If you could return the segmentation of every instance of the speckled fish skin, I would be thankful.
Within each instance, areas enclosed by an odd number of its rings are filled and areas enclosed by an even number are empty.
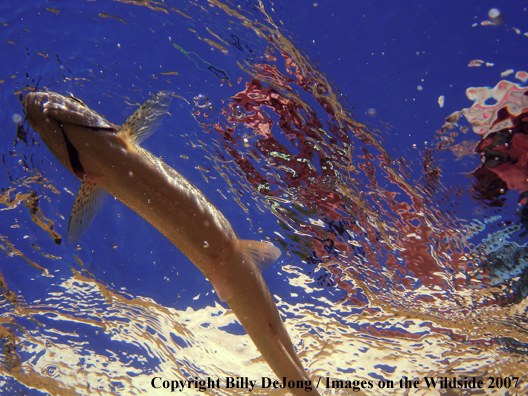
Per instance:
[[[151,224],[184,253],[213,284],[220,298],[228,304],[259,350],[279,379],[286,378],[293,381],[310,381],[298,357],[268,288],[260,272],[261,267],[274,261],[280,256],[280,250],[272,245],[260,242],[240,240],[231,225],[221,212],[195,187],[180,174],[162,161],[140,147],[138,143],[150,133],[148,126],[142,126],[142,122],[151,122],[167,111],[163,104],[164,96],[160,94],[144,104],[120,127],[110,123],[76,99],[53,93],[37,92],[27,94],[25,101],[26,110],[30,124],[41,136],[46,145],[65,167],[83,181],[80,191],[86,190],[86,200],[91,200],[91,190],[102,188],[136,212]],[[295,395],[319,395],[312,383],[312,390],[295,388],[287,390]],[[85,203],[80,192],[75,200],[81,207]],[[92,219],[82,217],[80,221],[88,222]],[[73,206],[72,218],[78,217]],[[87,224],[82,224],[79,234],[83,231]]]

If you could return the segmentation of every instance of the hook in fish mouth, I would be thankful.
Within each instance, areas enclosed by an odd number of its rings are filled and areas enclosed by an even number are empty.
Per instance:
[[[72,94],[70,94],[67,98],[77,102],[78,103],[84,107],[87,107],[83,101],[81,99],[77,98]]]

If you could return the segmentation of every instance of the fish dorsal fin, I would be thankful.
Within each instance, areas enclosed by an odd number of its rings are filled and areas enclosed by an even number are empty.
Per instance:
[[[161,123],[161,117],[167,113],[172,99],[173,92],[163,91],[151,97],[136,110],[123,124],[119,133],[126,137],[127,140],[135,144],[139,144],[155,132]]]
[[[280,250],[272,244],[248,240],[232,240],[230,248],[227,254],[230,258],[234,257],[245,262],[245,264],[253,268],[257,271],[261,271],[271,265],[281,254]],[[224,267],[231,265],[228,259],[224,261],[220,258],[216,257],[211,259],[210,274],[210,280],[214,287],[221,301],[225,302],[233,297],[234,293],[232,282],[230,278],[231,269]]]
[[[242,253],[245,257],[247,261],[248,258],[261,272],[273,264],[281,255],[281,251],[275,246],[269,243],[247,240],[233,240],[232,242],[235,250]]]
[[[90,225],[93,219],[100,208],[103,202],[106,192],[103,187],[99,185],[94,179],[87,175],[83,180],[74,202],[69,220],[67,234],[67,239],[69,243],[74,243],[79,240],[82,235]]]

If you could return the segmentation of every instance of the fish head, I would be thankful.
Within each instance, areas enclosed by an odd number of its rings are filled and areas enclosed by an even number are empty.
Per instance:
[[[34,130],[38,132],[48,148],[67,169],[81,179],[84,175],[84,171],[79,161],[76,149],[68,140],[65,130],[72,126],[95,130],[105,130],[117,133],[119,128],[94,111],[90,109],[80,100],[72,96],[66,96],[51,92],[31,92],[26,95],[25,102],[26,113],[30,124]]]

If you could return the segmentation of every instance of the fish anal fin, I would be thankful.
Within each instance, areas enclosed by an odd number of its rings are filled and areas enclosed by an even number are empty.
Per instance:
[[[122,126],[119,133],[125,137],[130,142],[134,144],[139,144],[152,134],[154,133],[161,123],[162,116],[168,113],[169,106],[172,99],[173,92],[163,91],[153,96],[140,106],[125,122]]]
[[[98,184],[96,178],[86,175],[83,179],[81,186],[78,192],[73,205],[68,225],[67,237],[68,243],[74,243],[79,240],[82,235],[90,225],[93,219],[100,208],[103,202],[106,192],[103,187]]]
[[[289,361],[292,367],[294,367],[296,371],[298,376],[303,380],[307,380],[309,379],[307,374],[300,361],[299,358],[295,352],[294,351],[293,356],[284,345],[281,340],[277,338],[276,342],[279,344],[282,350],[284,355]]]
[[[262,271],[270,266],[280,257],[281,253],[280,249],[270,243],[248,240],[233,240],[231,242],[235,251],[240,252],[243,256],[257,267],[261,271]]]

